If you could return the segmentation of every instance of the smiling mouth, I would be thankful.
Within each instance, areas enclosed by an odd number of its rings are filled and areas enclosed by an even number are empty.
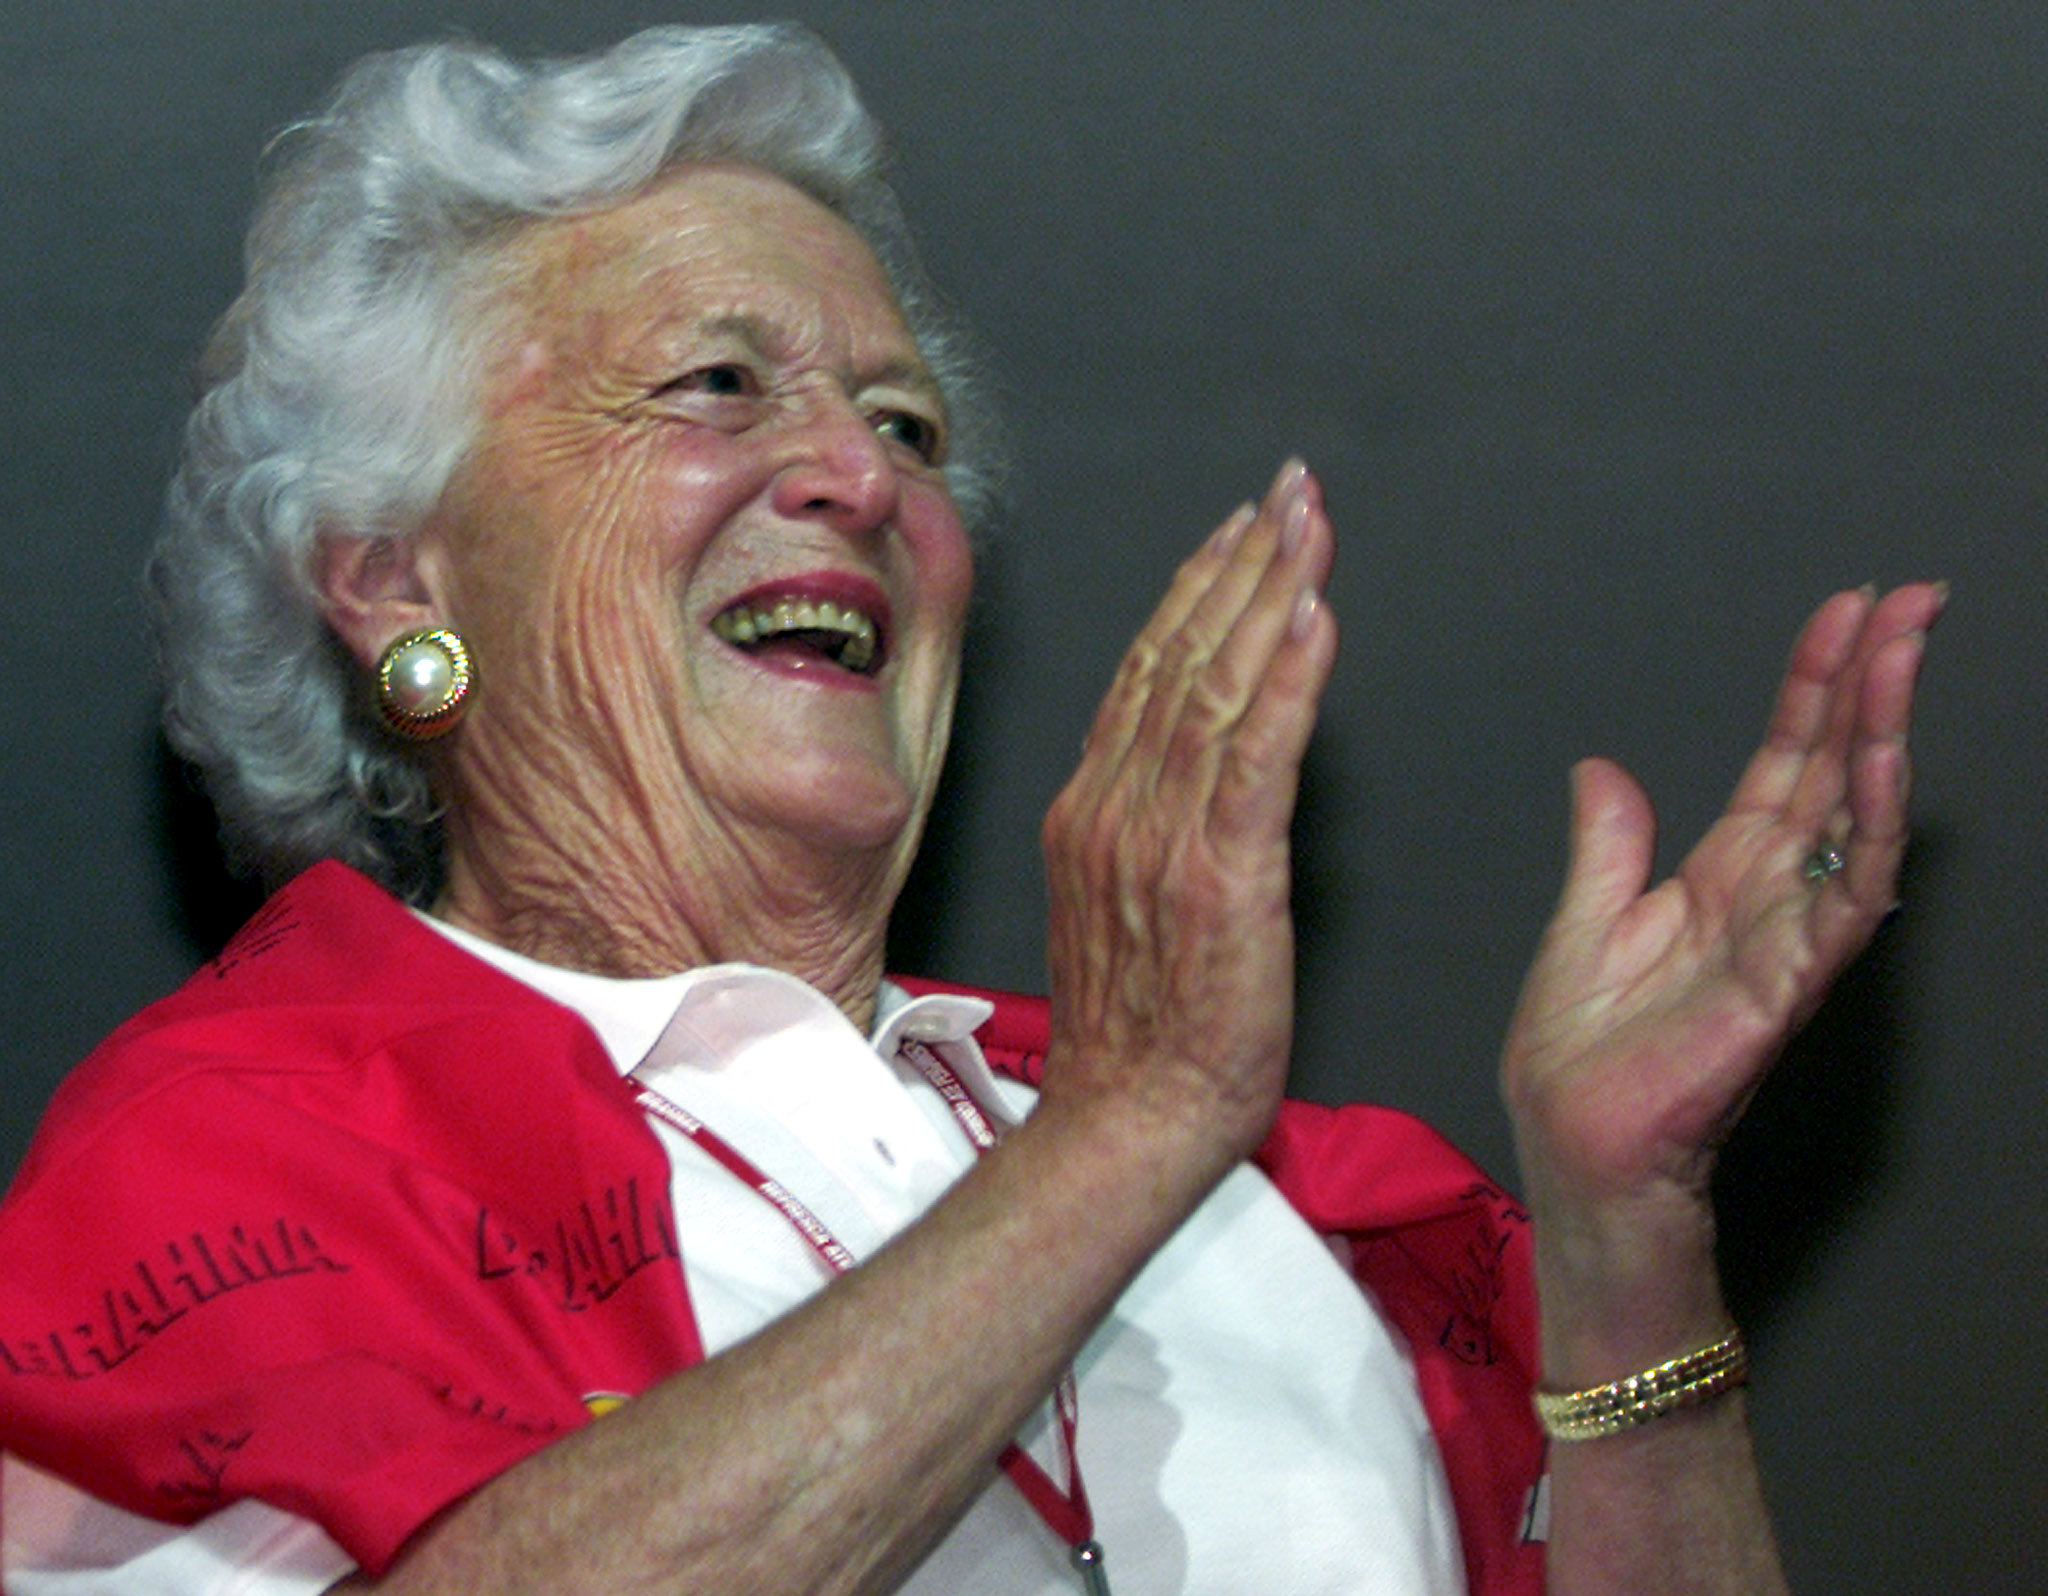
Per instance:
[[[792,652],[815,655],[857,675],[871,676],[880,670],[883,654],[881,633],[874,619],[857,607],[828,600],[787,599],[769,603],[742,601],[714,616],[710,629],[723,640],[749,653]]]

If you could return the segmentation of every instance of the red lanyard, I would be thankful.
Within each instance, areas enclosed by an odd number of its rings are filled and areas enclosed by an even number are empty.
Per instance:
[[[1094,1539],[1093,1518],[1081,1474],[1076,1447],[1078,1404],[1075,1379],[1070,1369],[1055,1386],[1053,1404],[1067,1488],[1063,1491],[1034,1459],[1013,1441],[998,1458],[1002,1468],[1051,1532],[1070,1548],[1070,1560],[1089,1596],[1110,1596],[1102,1547]],[[771,1204],[834,1275],[849,1272],[859,1261],[801,1199],[755,1165],[703,1121],[650,1086],[635,1080],[640,1107],[681,1133]],[[990,1118],[951,1068],[921,1042],[904,1042],[902,1052],[941,1096],[979,1155],[998,1139]]]

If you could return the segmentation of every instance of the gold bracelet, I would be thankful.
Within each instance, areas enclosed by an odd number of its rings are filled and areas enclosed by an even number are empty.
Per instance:
[[[1578,1441],[1617,1434],[1678,1409],[1701,1403],[1748,1381],[1749,1361],[1739,1331],[1733,1331],[1715,1344],[1607,1384],[1568,1393],[1534,1392],[1535,1411],[1546,1434],[1558,1441]]]

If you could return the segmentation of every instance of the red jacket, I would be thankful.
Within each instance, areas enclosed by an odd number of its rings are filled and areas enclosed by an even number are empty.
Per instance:
[[[580,1018],[463,952],[344,866],[320,864],[270,901],[212,963],[112,1035],[60,1088],[0,1212],[0,1445],[109,1501],[157,1518],[188,1523],[248,1496],[318,1522],[374,1575],[432,1515],[588,1418],[587,1396],[637,1392],[704,1355],[684,1286],[663,1152],[609,1058]],[[1456,1499],[1469,1584],[1481,1596],[1541,1591],[1542,1551],[1521,1533],[1543,1451],[1529,1408],[1534,1328],[1525,1214],[1418,1120],[1386,1109],[1288,1103],[1256,1159],[1314,1228],[1349,1240],[1354,1271],[1408,1338]],[[987,993],[998,1009],[979,1037],[995,1067],[1033,1078],[1046,1043],[1043,1001]]]

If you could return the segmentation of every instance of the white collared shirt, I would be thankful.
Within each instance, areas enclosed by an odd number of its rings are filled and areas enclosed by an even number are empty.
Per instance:
[[[1117,1596],[1343,1596],[1464,1591],[1455,1525],[1440,1461],[1399,1339],[1322,1243],[1248,1165],[1232,1173],[1139,1274],[1079,1357],[1079,1455]],[[864,1039],[829,1000],[792,976],[730,964],[645,980],[617,980],[540,964],[431,921],[469,951],[581,1014],[620,1068],[696,1115],[811,1208],[857,1257],[866,1257],[935,1202],[976,1156],[949,1109],[898,1051],[906,1037],[932,1045],[982,1103],[1019,1120],[1036,1099],[1028,1087],[992,1076],[970,1034],[990,1013],[979,999],[883,990],[875,1035]],[[0,1565],[12,1596],[84,1596],[90,1592],[310,1596],[353,1570],[349,1559],[318,1527],[260,1503],[243,1502],[187,1530],[134,1517],[10,1458],[0,1470]],[[709,1356],[747,1336],[828,1284],[829,1273],[780,1212],[679,1133],[652,1119],[666,1152],[688,1291]],[[1005,1479],[985,1492],[901,1589],[908,1596],[1072,1596],[1078,1585],[1061,1546]],[[1018,1439],[1057,1476],[1049,1415],[1042,1412]]]

